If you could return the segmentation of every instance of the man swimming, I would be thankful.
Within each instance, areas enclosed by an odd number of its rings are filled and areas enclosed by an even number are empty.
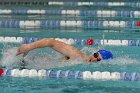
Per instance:
[[[80,51],[80,50],[72,46],[60,41],[52,39],[46,38],[45,39],[39,40],[35,42],[28,44],[22,44],[17,50],[17,55],[23,54],[25,55],[30,51],[34,49],[40,48],[49,47],[60,53],[64,55],[65,60],[71,60],[69,59],[73,60],[77,58],[81,58],[83,61],[88,62],[95,62],[99,61],[113,58],[113,56],[111,52],[106,50],[100,50],[93,54],[89,56],[88,56]]]

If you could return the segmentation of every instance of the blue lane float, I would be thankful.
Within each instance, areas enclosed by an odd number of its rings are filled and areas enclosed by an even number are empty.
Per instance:
[[[44,11],[45,14],[54,15],[58,15],[62,14],[62,10],[44,10],[45,12]]]
[[[72,2],[66,1],[65,2],[61,1],[57,2],[59,1],[49,1],[51,2],[47,1],[46,2],[42,1],[38,1],[40,2],[36,1],[30,1],[26,2],[28,1],[22,2],[24,1],[20,2],[21,1],[15,2],[11,1],[9,2],[0,2],[1,7],[2,6],[5,6],[10,5],[8,6],[12,5],[16,5],[29,6],[39,5],[43,6],[41,5],[45,6],[52,5],[56,5],[61,6],[59,5],[68,6],[100,6],[104,7],[109,6],[114,6],[114,7],[118,6],[133,7],[140,7],[140,3],[136,1],[134,2],[122,2],[124,1],[118,2],[98,2],[94,1],[93,3],[93,1],[79,2],[74,2],[70,1]]]
[[[75,15],[82,16],[87,16],[102,17],[124,17],[135,18],[139,18],[140,14],[140,11],[136,11],[132,10],[134,11],[124,10],[55,10],[51,9],[53,10],[38,9],[37,10],[33,9],[0,9],[0,14],[37,14],[48,15],[46,14],[51,15],[73,15],[77,16]]]
[[[23,44],[26,44],[34,42],[38,40],[39,40],[39,38],[33,37],[24,37],[22,41]]]
[[[56,40],[61,41],[68,44],[73,45],[78,45],[82,46],[87,45],[92,45],[96,46],[97,44],[97,46],[101,44],[102,45],[111,45],[115,46],[113,45],[118,46],[140,46],[140,40],[136,39],[138,40],[114,40],[104,39],[102,40],[89,38],[85,39],[73,38],[65,39],[67,38],[53,38]],[[0,42],[6,42],[19,43],[26,44],[34,42],[41,39],[42,38],[32,37],[0,37]],[[92,40],[92,44],[91,42]]]
[[[140,40],[129,40],[128,43],[129,46],[140,46]]]
[[[16,10],[18,9],[12,9],[11,12],[11,14],[27,14],[27,10],[23,9],[24,10],[18,10],[20,9]]]
[[[50,78],[63,78],[74,79],[78,79],[82,78],[82,72],[80,71],[74,71],[66,70],[68,71],[57,70],[59,71],[48,70],[47,72],[47,76]]]
[[[17,20],[0,20],[0,27],[3,28],[19,28],[20,26],[19,25],[19,21]]]
[[[51,21],[47,20],[43,20],[41,21],[40,22],[40,27],[43,28],[58,27],[60,27],[60,21],[56,20],[49,20]]]
[[[29,69],[31,70],[27,69],[21,69],[23,70],[15,69],[4,69],[6,70],[0,69],[0,76],[4,76],[19,77],[36,77],[51,78],[60,78],[73,79],[77,79],[92,80],[119,80],[134,81],[139,81],[140,79],[140,73],[135,72],[131,73],[123,72],[110,72],[106,71],[102,72],[98,71],[93,72],[87,71],[77,71],[65,70],[67,71],[59,70],[47,70],[43,69],[41,70]]]
[[[69,20],[0,20],[0,27],[3,28],[50,28],[65,27],[75,27],[90,28],[94,28],[96,27],[101,28],[105,28],[103,27],[108,28],[116,27],[119,28],[139,28],[140,26],[140,22],[138,21],[85,21]]]

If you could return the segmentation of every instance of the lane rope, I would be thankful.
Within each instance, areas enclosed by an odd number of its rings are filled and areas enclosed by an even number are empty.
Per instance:
[[[52,70],[43,70],[45,69],[37,70],[33,69],[29,70],[30,69],[26,69],[18,70],[20,69],[15,69],[9,70],[11,69],[4,69],[6,70],[1,69],[0,71],[0,75],[3,76],[21,77],[37,77],[52,78],[61,78],[76,79],[92,80],[119,80],[134,81],[139,81],[140,79],[140,73],[135,72],[131,73],[123,72],[110,72],[106,71],[102,72],[98,71],[93,72],[87,71],[77,71],[65,70],[67,71],[59,70],[55,70],[57,71],[50,69]]]

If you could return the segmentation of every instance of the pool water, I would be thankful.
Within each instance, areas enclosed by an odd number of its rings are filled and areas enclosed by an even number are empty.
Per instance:
[[[91,22],[93,26],[89,25],[83,26],[84,22],[81,26],[68,26],[70,25],[62,26],[53,26],[48,23],[49,27],[23,27],[17,26],[17,27],[9,25],[12,20],[19,20],[17,21],[24,20],[57,20],[84,21],[125,21],[123,22],[130,21],[128,22],[138,21],[139,16],[134,16],[136,15],[131,16],[122,12],[120,16],[107,16],[103,14],[101,16],[89,15],[88,14],[74,15],[68,14],[62,15],[54,13],[47,14],[40,15],[42,14],[21,14],[18,12],[19,14],[0,14],[0,20],[8,20],[6,24],[6,21],[3,26],[0,22],[0,64],[2,66],[2,61],[7,60],[6,65],[9,63],[11,68],[18,68],[17,62],[11,65],[12,60],[8,60],[8,58],[3,58],[3,49],[9,49],[14,47],[18,47],[21,43],[30,43],[30,38],[37,38],[36,40],[44,38],[67,39],[72,39],[76,41],[72,45],[78,48],[85,53],[89,54],[89,50],[93,50],[95,51],[100,48],[102,48],[112,51],[114,59],[102,61],[97,63],[86,63],[77,61],[71,62],[67,64],[60,62],[56,59],[50,62],[47,60],[46,62],[44,59],[51,56],[59,57],[61,55],[48,48],[35,50],[27,55],[27,59],[30,59],[31,64],[27,64],[27,69],[44,69],[65,70],[69,70],[76,71],[74,70],[85,71],[89,71],[93,72],[96,71],[123,72],[127,72],[131,73],[135,72],[139,73],[140,61],[140,34],[139,27],[134,26],[135,23],[125,27],[109,26],[101,25],[99,24],[95,26],[94,22]],[[61,79],[51,78],[42,78],[34,77],[36,78],[22,77],[18,77],[2,76],[0,79],[0,88],[2,93],[39,93],[37,92],[44,93],[93,93],[91,92],[100,93],[140,93],[140,81],[133,81],[125,80],[127,81],[119,80],[97,80],[69,79],[65,79],[59,78]],[[119,9],[126,11],[131,11],[129,10],[135,11],[139,9],[139,4],[135,5],[137,6],[132,8],[131,3],[140,3],[131,1],[128,5],[123,7],[111,7],[106,6],[102,7],[80,6],[72,6],[74,7],[66,6],[62,6],[56,5],[56,7],[50,5],[46,7],[42,6],[37,7],[33,6],[33,7],[28,5],[19,7],[20,6],[1,6],[1,9],[32,9],[61,10],[65,9],[70,10],[95,10],[93,11],[102,10],[112,10],[119,11]],[[82,40],[86,40],[90,38],[94,39],[94,44],[90,46],[82,42]],[[8,41],[7,37],[9,38],[13,37],[17,39],[19,37],[23,39],[18,42],[12,41]],[[126,4],[128,1],[124,0]],[[102,0],[104,2],[110,2]],[[97,0],[94,2],[98,2]],[[5,66],[1,67],[5,68]]]
[[[25,78],[7,77],[0,77],[1,80],[0,81],[1,91],[4,93],[26,93],[24,92],[33,93],[39,93],[37,92],[44,93],[48,92],[55,93],[72,93],[70,92],[77,93],[88,93],[92,92],[105,93],[107,92],[112,93],[126,93],[124,92],[130,93],[134,92],[137,93],[140,91],[139,87],[140,83],[139,81],[131,81],[115,80],[117,81],[109,80],[92,80],[72,79],[54,79],[56,78],[50,79],[31,78],[27,77]],[[114,58],[113,60],[102,61],[98,63],[81,63],[77,65],[70,65],[63,66],[63,63],[62,66],[60,61],[60,66],[57,66],[52,69],[60,70],[58,69],[65,70],[72,70],[89,71],[93,72],[94,71],[100,71],[119,72],[139,72],[140,58],[139,59],[140,54],[138,50],[140,50],[139,46],[120,46],[104,45],[103,47],[113,52]],[[97,45],[89,46],[84,45],[84,46],[75,44],[74,46],[78,47],[80,49],[85,51],[88,49],[97,49],[98,47]],[[39,60],[38,60],[40,63],[40,68],[36,68],[38,64],[37,62],[35,66],[33,66],[37,69],[41,69],[42,64],[45,64],[43,63],[40,62],[42,61],[41,56]],[[21,43],[8,43],[9,46],[14,47],[19,45]],[[1,49],[3,49],[3,43],[0,44]],[[55,64],[57,64],[58,60],[55,60]],[[33,67],[31,66],[28,68],[30,69]],[[37,50],[41,52],[43,51],[41,50]],[[46,56],[47,58],[47,54],[44,52]],[[43,50],[48,50],[47,48]],[[47,65],[45,63],[47,70]],[[42,68],[45,68],[44,65]],[[1,57],[2,59],[2,55],[1,53]],[[37,54],[38,56],[40,55],[38,54]],[[97,39],[99,38],[94,38]],[[134,39],[136,38],[131,38]]]

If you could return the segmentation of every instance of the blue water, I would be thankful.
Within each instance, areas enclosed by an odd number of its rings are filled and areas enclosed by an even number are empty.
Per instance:
[[[25,78],[9,77],[0,77],[0,93],[140,93],[140,81],[127,81],[119,80],[115,81],[111,80],[94,80],[72,79],[46,79],[23,77]],[[50,69],[49,64],[54,64],[53,69],[57,70],[61,69],[62,70],[72,70],[89,71],[93,72],[94,71],[98,71],[121,72],[140,72],[139,68],[140,66],[140,45],[130,44],[130,45],[124,46],[103,45],[102,47],[113,52],[114,58],[113,60],[102,61],[97,63],[86,63],[82,62],[79,64],[72,65],[70,64],[63,64],[57,60],[53,60],[52,63],[44,63],[46,62],[41,63],[49,54],[53,56],[60,56],[60,54],[52,53],[53,50],[47,48],[43,49],[35,50],[28,55],[35,55],[39,57],[29,61],[37,62],[34,64],[28,64],[28,69],[34,68],[39,69],[43,68],[44,69]],[[91,28],[73,27],[61,27],[57,28],[4,28],[0,28],[0,37],[26,37],[47,38],[67,38],[67,39],[71,38],[76,39],[86,39],[91,38],[101,40],[101,39],[114,40],[140,40],[140,33],[139,28],[119,28],[115,27],[109,28],[95,27]],[[121,21],[119,20],[128,21],[138,20],[138,18],[120,17],[116,17],[112,18],[108,17],[100,18],[92,16],[85,16],[63,15],[65,16],[59,15],[1,15],[0,18],[3,19],[21,19],[29,20],[40,19],[45,20],[43,19],[68,20],[87,20],[85,21],[92,20],[114,20]],[[57,6],[54,8],[54,6],[49,6],[45,7],[41,6],[37,8],[36,6],[30,7],[22,6],[20,7],[8,6],[6,7],[1,7],[1,9],[11,9],[9,8],[18,9],[30,9],[28,8],[35,9],[56,9],[56,8],[60,9],[77,9],[81,10],[83,9],[87,10],[90,9],[90,10],[108,9],[112,10],[114,9],[118,10],[121,8],[124,10],[131,10],[138,9],[138,7],[134,8],[130,7],[105,7],[101,8],[97,7],[88,7],[84,6],[80,7],[71,7],[67,6],[63,7]],[[74,44],[74,46],[85,52],[85,49],[91,49],[96,50],[99,46],[97,45],[89,46],[77,44]],[[0,60],[2,60],[2,51],[4,48],[4,42],[0,42]],[[7,43],[8,46],[13,47],[18,47],[22,42],[20,43]],[[18,66],[13,66],[12,64],[13,68],[18,68]],[[10,65],[11,60],[9,60]]]
[[[140,86],[140,82],[138,81],[126,81],[120,80],[115,81],[109,80],[92,80],[72,79],[52,79],[28,78],[29,77],[25,78],[5,77],[0,77],[0,84],[2,93],[26,93],[24,92],[33,93],[39,93],[37,92],[44,93],[48,92],[53,93],[89,93],[93,92],[104,93],[139,93],[140,89],[139,88]],[[92,72],[94,71],[98,71],[123,72],[140,72],[139,68],[140,64],[139,62],[140,60],[139,56],[140,56],[139,52],[140,48],[139,46],[104,46],[104,48],[109,50],[113,52],[114,58],[113,60],[103,61],[102,61],[98,63],[83,63],[76,65],[68,66],[70,65],[63,66],[60,61],[60,64],[57,63],[57,60],[55,60],[55,64],[58,64],[59,66],[54,67],[54,69],[59,70],[59,69],[64,70],[74,70],[87,71],[87,70]],[[82,50],[83,49],[95,49],[99,47],[97,46],[89,46],[73,45],[75,46]],[[47,57],[49,55],[45,52],[41,52],[47,50],[46,51],[50,50],[46,48],[46,49],[35,50],[34,52],[38,54],[35,54],[41,57],[39,58],[43,58],[39,55],[39,50],[41,53],[45,53],[44,55]],[[19,45],[21,44],[9,43],[8,44],[9,46],[14,47]],[[42,59],[39,59],[40,65],[42,65],[38,67],[40,67],[45,63],[41,63]],[[3,43],[0,44],[1,49],[3,49]],[[30,69],[33,67],[31,66],[28,68]],[[37,62],[35,66],[39,65],[38,64]],[[132,36],[135,35],[134,33]],[[31,32],[30,36],[32,34]],[[79,37],[82,38],[82,37],[83,36]],[[32,54],[31,52],[32,56],[34,53]],[[44,67],[45,66],[41,67],[44,68]],[[134,39],[136,38],[131,38]],[[46,68],[47,70],[47,65]]]

